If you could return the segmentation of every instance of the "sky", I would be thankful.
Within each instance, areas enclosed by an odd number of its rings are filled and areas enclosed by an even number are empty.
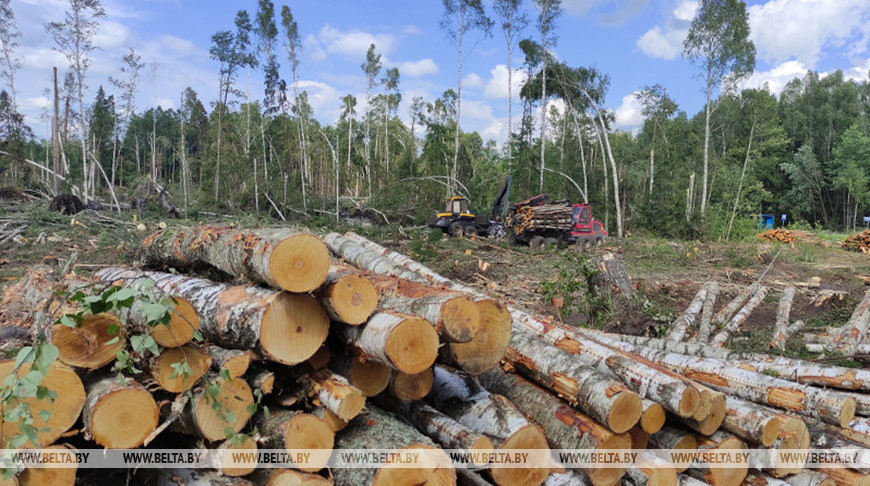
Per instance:
[[[340,98],[350,93],[358,97],[358,114],[365,103],[365,79],[360,66],[371,42],[383,56],[384,67],[399,67],[403,101],[398,115],[407,120],[407,109],[415,95],[431,101],[457,85],[457,52],[441,30],[442,2],[438,0],[274,0],[277,16],[283,4],[289,5],[297,20],[304,47],[299,70],[300,88],[307,90],[318,120],[330,124],[339,117]],[[552,54],[572,66],[595,66],[609,75],[612,83],[604,106],[616,112],[617,128],[632,130],[643,122],[634,92],[659,82],[690,116],[703,108],[702,82],[695,67],[681,56],[683,40],[697,8],[698,0],[562,0],[564,13],[557,21],[557,42]],[[157,104],[165,108],[177,108],[183,88],[192,86],[206,104],[218,96],[218,64],[209,58],[212,34],[221,29],[233,30],[236,11],[246,9],[254,18],[257,0],[102,0],[107,13],[95,40],[98,47],[87,75],[87,101],[92,100],[100,84],[113,94],[107,78],[118,73],[124,53],[131,47],[149,64],[142,72],[136,108],[141,111]],[[788,81],[811,69],[826,74],[841,68],[849,79],[866,80],[870,71],[870,0],[748,0],[751,34],[757,50],[757,69],[741,85],[779,93]],[[51,66],[57,66],[62,75],[68,64],[44,29],[46,22],[61,20],[70,0],[10,0],[21,33],[17,54],[24,58],[16,79],[18,105],[38,137],[49,137],[48,124],[40,116],[50,104]],[[505,38],[497,22],[490,38],[469,33],[464,51],[461,125],[465,131],[477,130],[485,139],[504,140],[507,127],[507,51]],[[262,99],[262,71],[254,70],[239,77],[237,86],[255,99]],[[540,41],[536,25],[537,12],[532,0],[524,0],[523,7],[532,21],[522,35]],[[283,79],[291,78],[283,42],[278,54]],[[516,48],[512,66],[522,68],[522,53]],[[514,123],[521,111],[515,92]],[[524,73],[519,69],[513,79],[517,88]],[[484,0],[492,17],[491,1]]]

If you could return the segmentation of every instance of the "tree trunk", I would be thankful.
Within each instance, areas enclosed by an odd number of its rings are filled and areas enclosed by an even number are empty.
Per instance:
[[[212,364],[212,358],[197,347],[189,344],[180,347],[163,349],[153,362],[153,365],[148,366],[151,376],[163,389],[172,393],[180,393],[188,390],[203,377]]]
[[[329,270],[324,283],[318,291],[318,297],[331,319],[351,325],[359,325],[366,321],[378,306],[379,294],[369,278],[353,267],[332,265]]]
[[[626,325],[641,330],[646,327],[647,321],[642,310],[622,257],[610,252],[606,252],[591,259],[590,263],[597,271],[589,290],[600,302],[609,303],[609,307],[620,326]]]
[[[252,473],[256,470],[258,465],[256,459],[250,460],[234,457],[234,454],[241,450],[244,453],[258,450],[257,441],[251,437],[236,437],[223,441],[217,448],[218,452],[217,463],[214,467],[223,475],[229,477],[237,477],[246,476]]]
[[[681,428],[676,428],[670,425],[661,429],[656,433],[650,436],[651,443],[657,448],[665,451],[669,453],[678,453],[681,451],[694,451],[697,447],[697,440],[695,435]],[[679,462],[673,464],[677,473],[683,473],[691,466],[690,462]]]
[[[263,469],[256,472],[253,477],[258,485],[269,486],[283,486],[287,485],[298,486],[333,486],[333,481],[317,474],[303,472],[291,469]]]
[[[719,285],[717,281],[711,281],[704,285],[707,291],[702,310],[699,325],[699,331],[697,336],[690,341],[695,342],[705,343],[709,342],[712,327],[711,323],[712,319],[713,311],[719,290]]]
[[[193,469],[167,468],[165,469],[158,469],[155,474],[146,480],[142,480],[142,484],[153,484],[156,486],[254,486],[254,483],[244,478],[222,476],[220,472],[206,469]]]
[[[183,269],[204,265],[210,265],[233,276],[244,276],[250,280],[293,292],[309,292],[319,287],[325,280],[329,266],[329,253],[319,238],[309,234],[285,229],[239,230],[230,227],[205,225],[191,228],[179,227],[162,230],[143,240],[142,249],[144,259],[148,264]]]
[[[229,348],[258,351],[271,360],[291,365],[303,362],[317,351],[326,338],[329,326],[328,318],[319,303],[309,296],[268,290],[256,287],[231,287],[205,280],[158,272],[149,272],[119,268],[107,268],[96,274],[99,279],[112,281],[149,278],[155,282],[157,288],[171,295],[179,295],[190,303],[200,318],[202,335],[209,342]]]
[[[337,468],[332,470],[336,486],[357,486],[361,485],[382,486],[456,486],[456,473],[448,456],[435,446],[433,442],[415,429],[376,407],[369,407],[369,411],[364,420],[353,421],[338,437],[335,445],[337,449],[396,449],[401,453],[417,453],[423,467],[419,468],[397,467],[363,468]]]
[[[834,350],[846,355],[850,355],[855,353],[859,344],[867,336],[870,329],[870,290],[868,290],[862,300],[856,308],[849,320],[841,329],[838,335],[833,338],[832,342]]]
[[[35,443],[28,439],[21,447],[38,448],[48,446],[59,438],[76,423],[86,400],[86,393],[81,380],[73,369],[59,362],[54,362],[39,384],[50,392],[56,394],[56,400],[39,399],[35,397],[23,398],[9,397],[8,402],[9,409],[23,404],[27,406],[33,419],[32,425],[37,428],[37,439]],[[30,371],[30,364],[25,363],[16,371],[15,360],[0,361],[0,383],[4,383],[14,372],[20,381]],[[0,430],[2,430],[2,445],[8,448],[8,441],[20,433],[19,421],[15,420],[6,421],[4,416],[0,416]],[[10,390],[6,387],[0,387],[4,395]]]
[[[757,121],[753,120],[750,131],[746,154],[741,174],[740,180],[735,197],[734,203],[731,215],[729,219],[728,227],[726,231],[726,242],[730,239],[731,230],[735,218],[745,176],[746,170],[748,164],[756,122]]]
[[[255,367],[248,371],[245,375],[245,380],[251,385],[253,390],[259,390],[262,396],[271,395],[275,389],[276,373],[265,368]]]
[[[648,434],[654,434],[662,428],[666,419],[666,414],[664,409],[659,403],[646,399],[642,399],[642,413],[639,422],[640,427]]]
[[[208,441],[226,439],[228,430],[237,433],[243,429],[251,416],[249,406],[255,403],[252,392],[248,384],[241,378],[234,378],[227,380],[214,373],[206,374],[204,382],[199,388],[193,392],[192,398],[178,419],[171,424],[169,428],[185,434],[203,438]]]
[[[599,336],[598,340],[609,345],[660,364],[691,379],[712,385],[725,392],[747,400],[790,410],[843,427],[853,418],[855,411],[855,400],[848,393],[820,389],[732,366],[729,362],[708,358],[703,358],[658,351]]]
[[[506,373],[500,369],[494,368],[481,375],[479,379],[482,385],[493,392],[504,396],[521,411],[542,427],[550,444],[559,449],[608,450],[631,449],[631,438],[626,434],[615,434],[590,417],[576,411],[551,394],[516,375]],[[583,473],[589,477],[593,485],[612,485],[623,476],[626,468],[608,467],[584,469]]]
[[[431,368],[420,373],[414,374],[408,374],[396,371],[390,379],[389,390],[391,394],[400,400],[405,401],[411,401],[422,400],[430,391],[434,381],[434,374]]]
[[[367,397],[372,397],[377,395],[387,388],[393,370],[389,366],[373,360],[367,360],[351,352],[347,352],[333,357],[330,361],[329,365],[331,369],[348,379],[349,383],[361,391]]]
[[[705,481],[714,486],[740,486],[749,471],[747,465],[726,467],[713,467],[709,462],[696,461],[687,471],[688,474],[698,479]],[[746,449],[746,444],[735,437],[720,432],[711,437],[701,437],[698,441],[698,450],[701,451]]]
[[[532,423],[503,396],[489,393],[470,375],[437,365],[434,369],[435,379],[432,390],[427,399],[432,406],[472,430],[488,436],[498,450],[519,449],[548,449],[547,440],[542,429]],[[491,473],[496,483],[502,485],[539,485],[549,473],[548,467],[502,468],[491,469]],[[536,466],[539,462],[534,462],[528,466]]]
[[[758,290],[747,302],[741,310],[725,325],[723,329],[710,340],[710,346],[720,348],[724,347],[731,335],[738,331],[754,309],[762,302],[768,291],[767,287],[762,286]]]
[[[365,405],[366,399],[362,392],[350,384],[347,379],[327,369],[322,369],[300,379],[302,383],[310,383],[312,390],[321,404],[327,409],[343,420],[350,421],[360,413]]]
[[[734,299],[716,313],[713,318],[713,324],[715,328],[722,325],[729,321],[732,317],[751,296],[760,289],[760,285],[756,282],[749,286],[744,288]]]
[[[409,374],[419,373],[432,366],[437,356],[439,343],[437,333],[430,323],[419,317],[392,312],[386,311],[375,313],[364,326],[342,326],[338,328],[338,336],[365,359],[371,359]]]
[[[667,334],[666,339],[672,341],[680,342],[684,340],[688,332],[698,315],[701,311],[706,298],[707,292],[707,288],[701,288],[683,314],[678,317],[672,326],[670,332]]]
[[[159,419],[159,409],[151,393],[129,377],[122,384],[116,376],[111,376],[92,383],[88,387],[87,398],[82,411],[82,419],[85,437],[91,438],[100,446],[112,449],[130,449],[139,447],[157,426]]]
[[[642,452],[637,457],[635,462],[627,471],[627,476],[635,486],[656,486],[675,485],[677,473],[674,465],[670,462],[650,453]]]
[[[228,349],[213,345],[208,345],[206,350],[212,361],[212,367],[216,371],[221,372],[224,368],[232,379],[244,376],[250,365],[251,361],[254,357],[251,350]]]
[[[24,486],[43,486],[47,485],[56,486],[74,486],[76,482],[77,471],[78,467],[75,461],[75,454],[77,450],[74,446],[67,444],[56,444],[43,448],[43,451],[53,454],[61,455],[66,457],[65,463],[73,464],[72,467],[61,468],[55,467],[40,467],[26,468],[16,482],[14,476],[10,482],[2,482],[7,486],[17,485]]]
[[[617,433],[626,432],[639,421],[642,411],[642,403],[638,395],[627,388],[620,382],[609,378],[570,354],[557,349],[537,339],[533,335],[523,331],[513,332],[511,344],[506,355],[506,360],[515,366],[523,373],[554,392],[597,421]]]
[[[805,324],[801,319],[783,329],[777,328],[774,335],[771,340],[770,345],[773,348],[784,350],[787,342],[792,336],[804,328]]]
[[[703,153],[703,167],[702,190],[702,194],[700,208],[702,219],[706,214],[707,189],[708,181],[709,153],[710,127],[712,83],[708,77],[706,93],[705,116],[705,127]]]

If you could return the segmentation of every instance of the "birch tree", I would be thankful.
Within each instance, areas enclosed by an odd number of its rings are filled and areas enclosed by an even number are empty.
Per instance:
[[[267,113],[276,113],[278,105],[279,65],[274,51],[278,33],[274,15],[274,3],[270,0],[259,0],[256,23],[254,29],[258,40],[257,47],[258,52],[263,58],[264,82],[264,98],[263,105]]]
[[[520,10],[522,0],[494,0],[494,9],[501,22],[501,27],[506,40],[507,54],[507,71],[508,109],[508,119],[506,141],[508,168],[510,170],[512,163],[512,147],[511,143],[512,127],[512,111],[513,89],[512,78],[513,74],[512,63],[512,59],[513,51],[517,45],[524,29],[528,23],[528,18],[525,13]]]
[[[131,47],[123,58],[123,63],[119,70],[120,74],[118,77],[110,76],[109,81],[114,87],[120,91],[120,123],[116,124],[114,147],[112,157],[111,180],[114,185],[119,178],[116,173],[121,148],[119,142],[122,136],[122,130],[126,130],[129,125],[130,117],[135,113],[135,99],[137,92],[140,73],[145,65],[141,60],[141,56],[137,55]]]
[[[450,192],[454,190],[457,179],[458,161],[460,142],[461,96],[463,56],[467,56],[474,48],[480,39],[480,36],[463,55],[463,44],[468,33],[479,30],[481,37],[490,36],[493,22],[486,14],[481,0],[443,0],[444,13],[440,25],[446,36],[454,45],[457,51],[457,75],[456,108],[454,142],[454,151],[452,167],[450,174],[449,186]]]
[[[377,77],[382,67],[381,59],[381,55],[376,53],[376,46],[372,43],[367,50],[366,61],[360,66],[366,77],[366,104],[365,123],[364,152],[367,189],[368,198],[372,196],[371,177],[370,131],[372,106],[372,91],[377,85],[379,81]]]
[[[85,76],[92,62],[90,56],[98,47],[92,43],[100,22],[106,15],[100,0],[69,0],[69,5],[64,14],[64,20],[60,22],[51,22],[45,25],[46,32],[51,35],[56,45],[54,49],[64,55],[68,62],[73,79],[73,87],[80,117],[79,130],[82,153],[82,183],[80,187],[82,198],[86,203],[88,199],[87,190],[89,186],[87,148],[88,128],[87,114],[84,106]]]
[[[705,106],[705,125],[703,158],[702,192],[700,202],[700,212],[703,218],[706,212],[710,150],[710,119],[714,108],[712,98],[714,92],[725,79],[732,83],[749,74],[755,69],[755,48],[753,42],[749,39],[750,31],[745,1],[739,0],[701,0],[698,10],[684,42],[683,56],[697,66],[704,80]]]
[[[390,174],[390,151],[389,124],[393,111],[398,108],[401,101],[401,93],[399,89],[399,84],[400,76],[398,68],[394,67],[386,71],[383,81],[384,86],[386,90],[385,109],[385,149],[385,166],[387,174]]]
[[[16,57],[15,52],[18,46],[17,39],[21,37],[21,31],[16,27],[14,12],[10,5],[10,0],[0,0],[0,75],[6,80],[11,98],[11,105],[13,110],[17,111],[17,102],[15,84],[15,75],[17,70],[21,67],[22,57]]]
[[[294,104],[299,112],[300,96],[298,86],[298,74],[299,58],[302,48],[301,40],[298,31],[298,25],[289,7],[284,4],[281,14],[282,20],[281,20],[285,35],[285,46],[287,50],[292,72],[292,83],[294,94]],[[305,120],[300,117],[297,124],[299,140],[301,160],[301,183],[303,199],[303,208],[307,210],[307,200],[308,196],[307,192],[310,179]]]
[[[533,0],[538,10],[538,27],[541,34],[541,46],[543,51],[542,62],[542,86],[541,109],[540,136],[540,160],[539,191],[543,192],[543,186],[545,167],[545,159],[547,112],[547,70],[550,47],[555,47],[557,37],[553,31],[555,28],[555,21],[562,14],[561,0]]]

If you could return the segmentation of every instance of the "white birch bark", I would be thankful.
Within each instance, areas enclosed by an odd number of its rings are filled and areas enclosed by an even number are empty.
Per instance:
[[[685,311],[685,312],[678,317],[673,324],[669,333],[667,334],[666,339],[673,341],[680,342],[684,340],[691,326],[694,322],[701,311],[708,291],[705,287],[697,292],[695,297]]]

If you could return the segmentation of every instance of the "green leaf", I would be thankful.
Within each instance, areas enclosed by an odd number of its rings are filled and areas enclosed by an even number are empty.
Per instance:
[[[256,403],[250,403],[252,404],[248,404],[246,408],[249,415],[252,416],[256,413],[257,409],[258,408]]]
[[[57,359],[59,355],[59,351],[57,347],[50,343],[46,343],[38,346],[36,354],[36,361],[35,365],[40,371],[41,369],[43,375],[47,374],[50,367]]]
[[[118,335],[110,340],[104,343],[106,345],[112,345],[117,343],[120,341],[120,337]]]
[[[117,334],[120,330],[120,326],[117,324],[113,323],[108,327],[107,332],[108,335],[113,335]]]
[[[198,342],[202,342],[204,339],[202,335],[198,330],[194,330],[193,335],[194,339]]]
[[[51,410],[46,409],[39,411],[39,415],[41,419],[45,422],[46,422],[51,418],[52,414]]]
[[[25,363],[33,361],[35,357],[32,346],[25,346],[20,349],[16,356],[15,363],[15,368],[19,368],[21,366]]]

